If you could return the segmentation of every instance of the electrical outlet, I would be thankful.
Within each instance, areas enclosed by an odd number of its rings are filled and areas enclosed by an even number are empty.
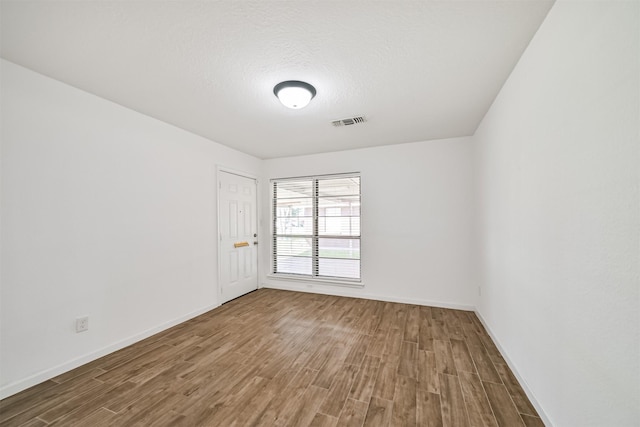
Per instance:
[[[480,286],[478,288],[478,295],[481,296],[482,296],[482,290]]]
[[[76,333],[87,331],[89,326],[89,320],[88,316],[84,316],[86,317],[81,317],[76,319]]]

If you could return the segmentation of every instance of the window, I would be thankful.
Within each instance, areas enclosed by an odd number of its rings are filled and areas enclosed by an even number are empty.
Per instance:
[[[302,276],[309,278],[360,281],[360,174],[336,175],[272,180],[273,200],[273,274]]]

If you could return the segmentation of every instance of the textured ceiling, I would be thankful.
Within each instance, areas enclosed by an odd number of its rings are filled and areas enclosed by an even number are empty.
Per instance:
[[[550,8],[553,0],[469,1],[192,1],[20,1],[1,2],[1,55],[8,60],[212,140],[262,158],[270,158],[469,135],[473,133]],[[289,79],[308,81],[317,88],[317,97],[303,110],[290,110],[282,106],[272,93],[274,84]],[[367,123],[345,127],[332,127],[331,120],[365,114]]]

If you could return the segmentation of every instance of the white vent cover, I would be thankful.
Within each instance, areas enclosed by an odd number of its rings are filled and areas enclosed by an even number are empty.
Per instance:
[[[353,125],[363,123],[367,121],[365,116],[358,116],[356,117],[347,118],[336,120],[335,120],[331,122],[334,127],[337,127]]]

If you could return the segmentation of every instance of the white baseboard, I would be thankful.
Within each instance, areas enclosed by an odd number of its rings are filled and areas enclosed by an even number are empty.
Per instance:
[[[31,387],[97,359],[135,343],[200,315],[219,306],[213,305],[207,306],[152,328],[130,337],[107,346],[95,351],[59,365],[39,372],[33,375],[6,385],[0,388],[0,399],[3,399]]]
[[[525,393],[536,410],[541,419],[547,427],[553,427],[553,425],[537,400],[523,377],[519,373],[516,366],[510,358],[505,350],[485,320],[476,308],[475,313],[481,322],[495,344],[506,362],[521,386]]]
[[[475,310],[475,306],[436,301],[392,296],[366,293],[362,289],[336,286],[327,289],[322,285],[314,284],[310,287],[304,284],[262,283],[260,288],[267,288],[328,295],[341,296],[390,302],[436,307],[460,310],[471,311]]]

